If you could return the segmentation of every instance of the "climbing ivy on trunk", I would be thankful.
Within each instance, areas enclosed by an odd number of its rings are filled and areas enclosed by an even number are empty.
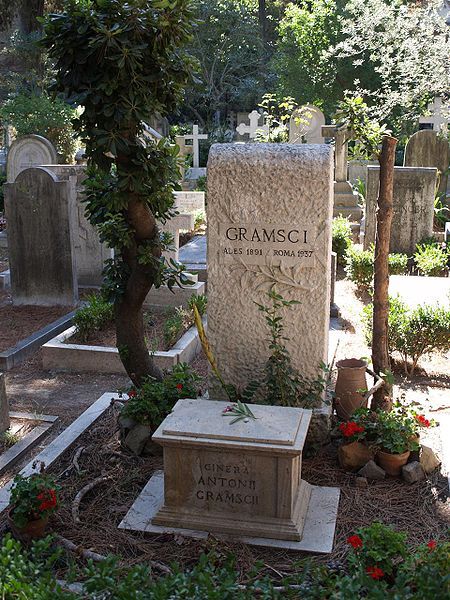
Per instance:
[[[55,63],[57,75],[54,90],[84,109],[73,124],[85,144],[88,161],[88,178],[86,182],[86,213],[91,223],[98,228],[100,239],[115,249],[115,257],[107,264],[105,291],[114,302],[118,350],[125,368],[135,385],[139,386],[148,375],[161,379],[161,374],[154,364],[146,346],[144,335],[142,305],[151,287],[166,283],[170,286],[184,282],[180,266],[172,260],[170,264],[162,257],[162,251],[172,243],[168,236],[160,232],[158,225],[173,216],[173,192],[179,179],[177,156],[178,148],[171,146],[167,140],[150,141],[143,136],[143,122],[149,121],[154,114],[166,115],[174,110],[191,75],[192,60],[183,48],[189,40],[192,19],[189,0],[66,0],[63,14],[50,14],[45,18],[43,43]]]

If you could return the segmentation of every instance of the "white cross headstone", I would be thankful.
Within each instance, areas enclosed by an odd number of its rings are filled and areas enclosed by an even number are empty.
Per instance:
[[[185,140],[192,140],[193,154],[193,168],[200,168],[199,161],[199,140],[208,139],[208,134],[199,134],[199,128],[197,124],[193,124],[193,133],[183,136]]]
[[[261,116],[259,112],[254,109],[248,116],[250,124],[240,123],[236,129],[236,130],[241,136],[248,134],[250,139],[254,139],[256,136],[256,132],[260,131],[267,135],[269,132],[269,128],[267,124],[260,126],[258,124]]]
[[[450,104],[445,105],[441,97],[439,97],[434,99],[433,103],[429,103],[428,109],[432,115],[428,116],[419,117],[419,124],[426,125],[431,125],[432,130],[437,131],[447,131],[450,120],[449,113],[450,115]]]

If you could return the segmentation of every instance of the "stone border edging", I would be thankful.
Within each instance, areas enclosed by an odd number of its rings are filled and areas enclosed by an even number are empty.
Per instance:
[[[56,335],[65,330],[71,323],[76,311],[72,311],[29,336],[14,346],[0,353],[0,370],[7,371],[23,363],[27,358],[41,347],[46,342],[51,339]]]
[[[42,361],[44,370],[67,372],[125,373],[117,348],[64,343],[74,334],[75,327],[70,327],[42,346]],[[197,330],[193,325],[169,351],[158,351],[153,354],[155,364],[162,369],[169,369],[180,362],[190,363],[200,351],[201,346]],[[204,322],[206,329],[206,318]]]
[[[21,475],[28,476],[33,473],[40,471],[40,463],[43,462],[47,468],[61,456],[91,425],[99,419],[110,406],[112,399],[117,398],[117,394],[113,393],[105,393],[99,398],[55,439],[26,465],[20,472]],[[0,514],[9,506],[10,492],[13,483],[11,479],[9,482],[0,489]]]

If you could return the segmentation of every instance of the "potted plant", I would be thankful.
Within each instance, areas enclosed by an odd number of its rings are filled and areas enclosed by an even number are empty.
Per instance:
[[[59,503],[58,494],[58,489],[53,478],[43,473],[37,473],[26,477],[19,474],[14,479],[11,491],[10,505],[8,513],[9,526],[15,537],[27,541],[43,537],[50,516],[57,508]]]
[[[378,463],[389,475],[396,476],[400,476],[402,467],[407,463],[412,450],[417,450],[419,446],[417,439],[417,430],[418,422],[412,413],[406,409],[397,409],[388,412],[380,410],[376,412],[376,431],[377,437],[375,443],[377,449],[376,459]]]
[[[340,423],[337,428],[338,435],[341,437],[343,443],[338,450],[338,459],[342,469],[354,471],[362,467],[370,460],[374,458],[374,452],[372,445],[375,438],[374,427],[374,420],[371,415],[371,411],[366,408],[359,408],[354,413],[351,419]]]

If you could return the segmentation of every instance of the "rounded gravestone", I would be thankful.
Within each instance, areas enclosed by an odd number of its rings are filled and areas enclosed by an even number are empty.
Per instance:
[[[44,137],[39,135],[28,135],[16,139],[12,144],[9,150],[7,158],[7,183],[13,183],[21,172],[28,168],[46,165],[56,164],[58,161],[57,151],[51,142]]]
[[[324,139],[321,130],[322,126],[325,125],[325,117],[321,110],[315,106],[311,105],[305,105],[296,110],[291,117],[289,127],[289,143],[302,143],[303,137],[306,141],[306,143],[324,143]]]
[[[432,130],[421,130],[412,135],[407,144],[405,149],[404,166],[413,167],[433,167],[439,169],[438,177],[440,177],[439,186],[439,193],[446,193],[447,176],[445,174],[449,166],[450,158],[450,147],[448,141]]]

